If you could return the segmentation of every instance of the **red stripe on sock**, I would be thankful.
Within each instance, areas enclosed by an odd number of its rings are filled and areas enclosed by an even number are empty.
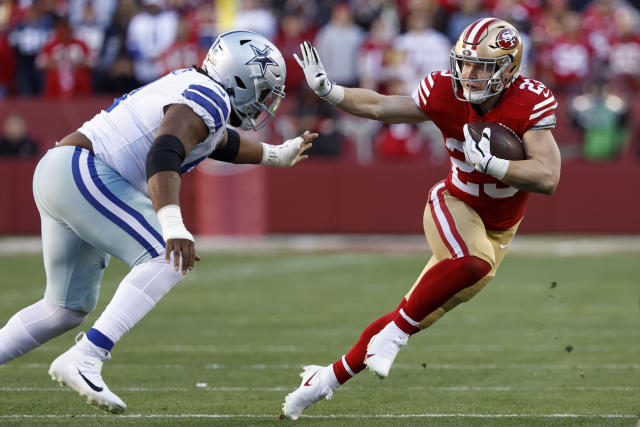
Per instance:
[[[334,361],[333,368],[334,372],[339,383],[342,384],[352,377],[346,369],[341,358],[335,362]]]
[[[401,308],[405,305],[406,301],[404,298],[397,308],[391,312],[377,319],[364,329],[358,340],[350,350],[346,353],[345,358],[346,362],[354,373],[357,374],[363,370],[366,366],[364,363],[367,345],[373,336],[382,330],[388,323],[392,321]],[[340,384],[342,384],[352,377],[343,366],[341,358],[333,364],[334,372]]]
[[[398,314],[394,319],[394,321],[399,328],[404,332],[410,335],[411,335],[419,331],[419,327],[415,326],[409,322],[400,314]]]

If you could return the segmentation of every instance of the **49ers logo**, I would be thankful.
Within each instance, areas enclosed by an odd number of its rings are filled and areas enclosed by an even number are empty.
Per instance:
[[[500,32],[497,37],[496,40],[498,46],[503,49],[508,50],[514,49],[519,43],[518,37],[514,31],[510,29],[505,29]]]

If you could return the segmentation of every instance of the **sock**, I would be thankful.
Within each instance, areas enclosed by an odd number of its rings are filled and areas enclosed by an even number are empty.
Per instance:
[[[410,335],[418,331],[418,325],[421,320],[440,307],[448,300],[461,290],[476,283],[490,272],[491,268],[489,263],[474,256],[467,256],[462,258],[442,260],[425,273],[402,309],[394,316],[393,321],[401,330]]]
[[[92,328],[87,332],[86,336],[89,341],[95,345],[108,351],[111,351],[115,343],[112,341],[98,330],[94,328]]]
[[[179,272],[174,271],[172,262],[169,264],[165,263],[164,255],[157,257],[133,267],[129,273],[122,281],[113,297],[90,331],[91,335],[87,334],[87,338],[96,345],[109,351],[117,341],[146,315],[166,293],[185,277]]]
[[[362,333],[355,345],[340,359],[333,364],[333,369],[339,384],[342,384],[367,367],[364,363],[367,346],[372,337],[382,330],[396,315],[403,307],[407,301],[403,299],[399,306],[393,311],[381,317],[369,325]]]
[[[86,317],[88,313],[68,309],[42,299],[34,304],[23,309],[12,316],[4,327],[0,331],[0,365],[23,355],[53,338],[79,325]]]

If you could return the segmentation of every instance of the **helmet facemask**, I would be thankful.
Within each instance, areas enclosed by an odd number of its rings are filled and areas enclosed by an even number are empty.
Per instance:
[[[475,57],[465,56],[458,54],[452,48],[450,55],[453,88],[456,98],[462,101],[474,103],[481,103],[493,96],[501,92],[511,81],[505,82],[504,74],[514,61],[510,55],[505,55],[497,58],[483,57]],[[483,78],[463,78],[463,69],[465,63],[469,66],[481,68],[475,73]],[[480,87],[480,89],[473,90],[474,87]]]
[[[231,96],[231,105],[236,114],[241,120],[240,127],[246,130],[258,130],[266,126],[271,119],[275,117],[276,111],[285,95],[284,91],[274,87],[265,79],[260,75],[253,75],[249,75],[255,87],[255,92],[258,98],[241,104],[235,102],[235,97]]]

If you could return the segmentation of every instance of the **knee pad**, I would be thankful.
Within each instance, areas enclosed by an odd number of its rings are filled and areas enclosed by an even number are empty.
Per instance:
[[[19,312],[20,320],[30,335],[39,342],[43,342],[76,327],[82,323],[89,313],[72,310],[55,304],[43,299]]]

